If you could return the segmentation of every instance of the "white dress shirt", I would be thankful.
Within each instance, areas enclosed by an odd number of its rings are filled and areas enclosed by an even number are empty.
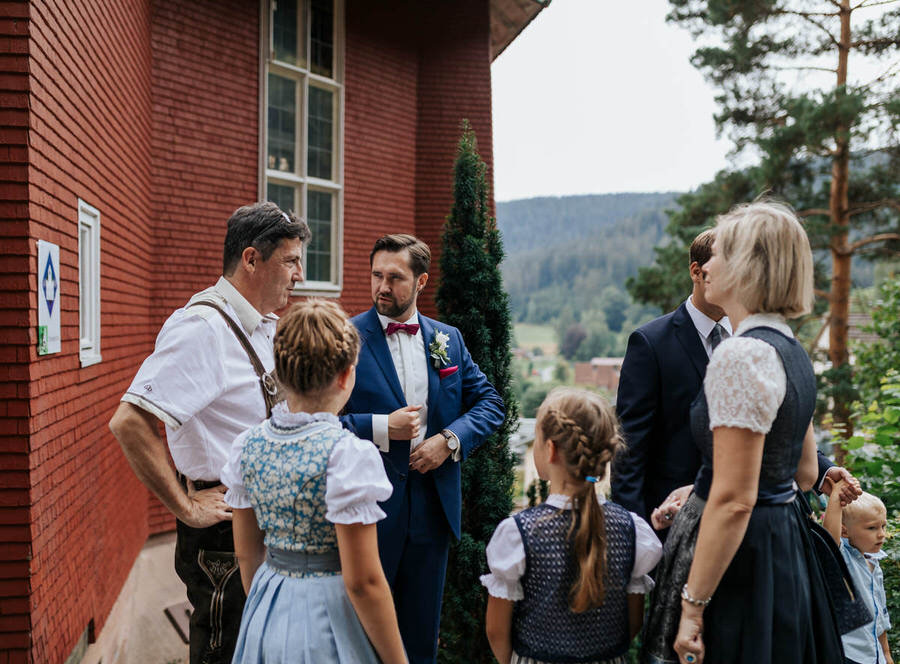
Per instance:
[[[723,316],[718,322],[707,316],[696,307],[692,301],[690,296],[686,301],[686,307],[689,315],[700,338],[708,357],[712,355],[712,349],[710,336],[717,322],[723,326],[725,333],[721,338],[725,339],[733,334],[731,324],[727,316]]]
[[[423,336],[421,327],[414,336],[400,330],[386,337],[387,343],[407,405],[422,405],[418,412],[420,419],[420,431],[418,436],[410,441],[411,450],[423,442],[427,426],[428,398],[428,369]],[[373,442],[383,451],[389,451],[388,414],[374,414],[372,421]],[[378,313],[382,329],[386,331],[388,324],[396,321]],[[419,324],[417,311],[404,324]]]
[[[175,311],[164,324],[157,338],[154,351],[143,363],[122,399],[152,414],[165,423],[167,442],[177,470],[192,480],[214,481],[220,479],[220,472],[227,460],[232,443],[241,432],[265,419],[266,411],[258,377],[246,352],[231,329],[218,312],[206,306],[185,307]],[[193,296],[188,304],[201,300],[215,302],[242,327],[267,372],[274,368],[273,340],[277,319],[274,315],[263,316],[246,300],[228,280],[222,277],[215,285]]]

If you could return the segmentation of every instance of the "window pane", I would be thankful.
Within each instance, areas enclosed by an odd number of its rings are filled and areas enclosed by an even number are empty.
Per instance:
[[[305,47],[303,43],[303,31],[298,30],[298,0],[277,0],[273,17],[272,35],[273,41],[274,59],[296,65],[305,66]]]
[[[327,192],[315,191],[310,190],[308,194],[308,222],[312,236],[307,248],[307,256],[305,268],[306,278],[313,281],[331,281],[332,225],[332,207],[333,195]]]
[[[310,21],[311,71],[317,74],[333,78],[333,35],[334,29],[333,0],[312,0]]]
[[[295,187],[282,185],[269,182],[267,185],[267,200],[273,202],[279,206],[282,210],[292,212],[296,211],[294,192],[295,192]]]
[[[308,152],[307,169],[310,176],[329,180],[333,179],[332,166],[333,140],[333,123],[334,93],[314,86],[309,85]]]
[[[90,229],[83,224],[79,224],[79,335],[81,342],[81,347],[85,348],[85,341],[89,342],[90,332],[90,319],[89,300],[90,288],[86,282],[89,278],[89,263]]]
[[[296,98],[297,82],[274,74],[268,74],[268,139],[267,168],[283,171],[295,172],[296,127]]]

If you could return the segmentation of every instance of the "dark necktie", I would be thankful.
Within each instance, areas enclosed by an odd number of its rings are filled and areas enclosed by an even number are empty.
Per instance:
[[[711,348],[711,352],[715,350],[717,346],[721,343],[722,339],[726,337],[727,333],[722,325],[717,322],[709,336],[710,344]]]
[[[391,335],[399,331],[402,331],[412,336],[417,334],[419,329],[419,324],[414,324],[388,323],[386,330],[386,335]]]

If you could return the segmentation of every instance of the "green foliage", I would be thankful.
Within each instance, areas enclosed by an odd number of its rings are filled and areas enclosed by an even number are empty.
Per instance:
[[[521,399],[521,417],[534,418],[538,408],[552,389],[560,385],[558,382],[553,381],[551,382],[530,382],[525,385]]]
[[[508,256],[503,265],[504,278],[510,297],[510,304],[516,320],[537,323],[547,323],[563,317],[565,308],[577,312],[604,311],[611,329],[618,332],[624,321],[618,319],[631,303],[620,287],[627,277],[634,275],[639,267],[646,264],[651,249],[663,239],[664,209],[672,204],[676,194],[628,194],[529,199],[497,204],[497,214]]]
[[[528,500],[528,506],[533,507],[541,503],[545,502],[549,494],[549,481],[539,478],[531,483],[526,490],[526,496]]]
[[[896,617],[900,616],[900,517],[889,519],[887,528],[888,538],[882,550],[888,555],[880,561],[886,593],[888,614],[892,620],[892,629],[888,631],[888,641],[891,647],[892,658],[896,661],[900,661],[900,620]]]
[[[865,398],[873,398],[879,389],[880,379],[892,368],[900,368],[900,275],[883,281],[878,291],[878,297],[871,309],[872,323],[865,330],[879,335],[879,341],[869,344],[860,344],[856,350],[857,364],[867,369],[858,373],[859,389]]]
[[[502,425],[462,466],[462,538],[451,547],[442,613],[439,659],[443,664],[492,662],[484,631],[485,595],[478,576],[487,572],[485,548],[497,524],[511,512],[514,477],[514,459],[507,443],[518,418],[518,406],[513,396],[510,352],[512,329],[508,303],[499,267],[503,257],[501,238],[494,221],[490,216],[485,164],[478,155],[475,134],[464,120],[455,164],[454,205],[442,232],[441,281],[435,300],[443,321],[460,329],[473,358],[500,394],[506,405],[506,416]]]
[[[900,370],[891,368],[882,380],[875,400],[865,405],[855,402],[854,409],[855,434],[846,441],[845,446],[848,450],[846,465],[860,481],[864,489],[880,497],[888,509],[889,515],[900,516]]]

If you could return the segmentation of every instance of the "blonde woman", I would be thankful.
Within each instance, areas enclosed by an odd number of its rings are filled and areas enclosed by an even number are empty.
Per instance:
[[[667,542],[645,640],[645,662],[799,664],[843,661],[840,640],[818,565],[811,552],[800,513],[793,504],[795,481],[803,491],[812,487],[818,473],[811,420],[815,402],[815,379],[809,358],[784,320],[810,312],[813,296],[812,257],[806,233],[792,210],[783,203],[767,200],[737,207],[718,219],[712,257],[704,267],[707,300],[723,308],[735,328],[735,335],[723,341],[712,355],[703,388],[691,408],[692,428],[704,459],[693,493],[676,517]]]

